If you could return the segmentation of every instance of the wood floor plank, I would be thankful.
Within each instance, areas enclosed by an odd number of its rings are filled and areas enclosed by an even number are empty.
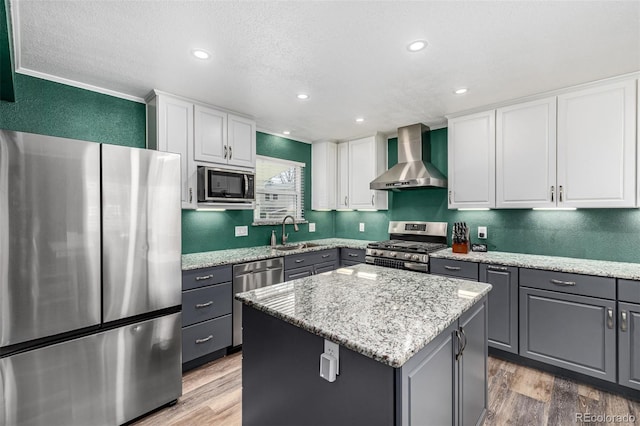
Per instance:
[[[640,423],[640,402],[593,388],[589,386],[490,356],[488,364],[489,403],[485,426],[513,425],[550,426],[582,424],[576,421],[576,413],[588,413],[598,415],[635,415],[636,425]],[[242,418],[242,389],[241,352],[217,360],[183,375],[183,395],[175,406],[165,408],[138,421],[134,426],[197,426],[201,425],[240,426]],[[590,426],[597,426],[598,422],[581,423]]]

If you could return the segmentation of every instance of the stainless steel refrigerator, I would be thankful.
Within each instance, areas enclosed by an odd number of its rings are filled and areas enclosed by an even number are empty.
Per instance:
[[[0,425],[121,425],[181,396],[181,248],[180,157],[173,154],[24,133],[0,130]]]

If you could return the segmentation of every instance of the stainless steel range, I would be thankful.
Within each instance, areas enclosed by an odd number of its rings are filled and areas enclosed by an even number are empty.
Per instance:
[[[390,240],[372,243],[367,245],[365,262],[369,264],[425,272],[429,272],[429,253],[446,248],[447,244],[447,222],[418,222],[390,221],[389,227]]]

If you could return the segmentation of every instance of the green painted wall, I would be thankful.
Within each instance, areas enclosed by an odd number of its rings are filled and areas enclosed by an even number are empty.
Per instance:
[[[11,35],[11,22],[8,4],[8,0],[0,0],[0,100],[11,101],[15,100],[14,80],[13,51],[13,45]]]
[[[375,239],[387,238],[386,220],[410,220],[447,221],[450,228],[454,222],[465,221],[471,228],[472,242],[480,242],[477,238],[477,226],[488,226],[488,240],[489,250],[632,262],[640,263],[640,209],[581,209],[574,211],[499,210],[462,212],[447,209],[447,191],[443,189],[418,189],[390,194],[389,212],[336,212],[336,236]],[[431,131],[432,143],[432,161],[443,173],[447,175],[447,128]],[[389,142],[389,163],[395,165],[397,140],[392,138]],[[358,222],[365,222],[367,233],[358,233]]]
[[[102,94],[21,74],[15,74],[16,90],[16,102],[0,101],[0,128],[19,131],[134,147],[145,148],[145,105],[143,104]]]
[[[182,210],[182,247],[183,253],[190,253],[231,248],[249,247],[269,244],[272,230],[276,230],[279,243],[282,232],[282,226],[252,226],[253,218],[253,210],[214,212]],[[306,219],[310,222],[316,223],[316,232],[308,233],[308,224],[300,224],[300,232],[294,232],[291,223],[286,226],[290,242],[332,237],[335,235],[334,218],[335,212],[318,212],[310,210],[311,202],[311,145],[285,138],[257,132],[256,145],[256,154],[306,163],[305,172],[305,197],[304,202]],[[249,235],[245,237],[235,237],[235,231],[234,226],[248,225],[249,229]]]

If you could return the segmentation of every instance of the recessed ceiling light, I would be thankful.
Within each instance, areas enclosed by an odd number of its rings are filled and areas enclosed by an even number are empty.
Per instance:
[[[299,93],[297,96],[298,99],[305,100],[309,98],[309,95],[304,93]]]
[[[194,56],[199,59],[205,60],[210,58],[212,56],[211,55],[208,51],[201,49],[193,49],[191,52],[193,56]]]
[[[360,123],[364,122],[364,118],[360,117],[358,118],[357,118],[354,120],[358,123]]]
[[[282,134],[286,135],[290,135],[290,131],[286,130],[282,132],[284,133]]]
[[[421,50],[425,48],[427,46],[427,42],[424,40],[418,40],[411,42],[407,47],[408,50],[412,52],[416,52]]]
[[[469,90],[466,88],[459,88],[455,90],[454,93],[459,95],[462,94],[466,93]]]

